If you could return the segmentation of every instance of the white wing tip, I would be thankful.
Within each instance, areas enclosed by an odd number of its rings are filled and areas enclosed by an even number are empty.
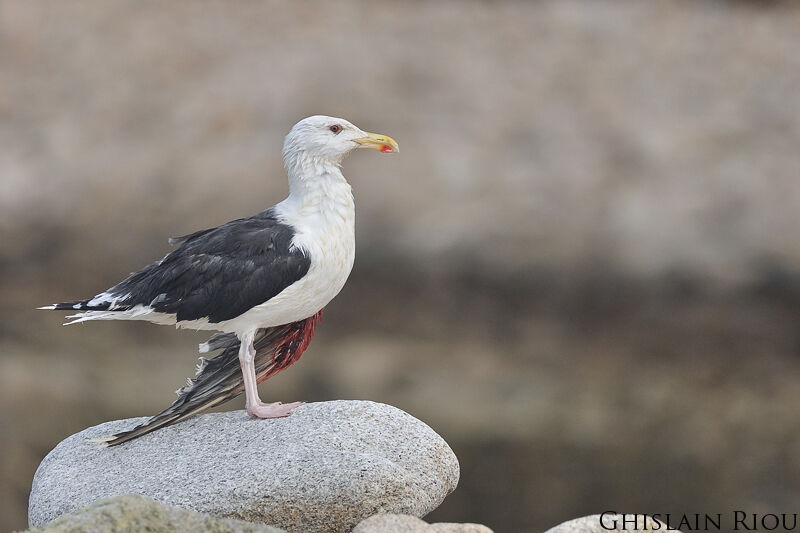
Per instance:
[[[101,437],[87,439],[87,442],[93,443],[98,445],[95,447],[99,449],[102,448],[110,447],[109,446],[108,442],[114,439],[114,436],[105,436]]]
[[[103,319],[107,316],[113,314],[108,312],[102,311],[84,311],[86,312],[77,313],[72,315],[68,315],[64,318],[68,321],[62,325],[70,325],[98,319]]]
[[[35,308],[38,310],[55,310],[56,308],[55,304],[51,305],[39,307]]]
[[[87,317],[86,318],[85,313],[80,313],[73,315],[69,315],[65,317],[68,321],[62,324],[65,325],[69,325],[84,322],[91,319]]]

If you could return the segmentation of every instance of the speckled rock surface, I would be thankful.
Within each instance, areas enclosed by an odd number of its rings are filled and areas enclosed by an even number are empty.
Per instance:
[[[395,407],[366,401],[335,401],[302,405],[290,417],[270,420],[252,419],[242,411],[204,414],[114,448],[99,448],[86,440],[108,435],[140,424],[144,418],[109,422],[85,430],[62,441],[41,463],[35,475],[29,503],[29,525],[39,526],[100,499],[128,493],[145,495],[157,501],[215,515],[274,525],[292,532],[347,532],[365,518],[379,512],[398,513],[422,516],[436,508],[458,483],[459,463],[447,443],[428,426]]]
[[[352,533],[493,533],[491,529],[483,525],[467,523],[441,523],[429,524],[414,516],[388,513],[375,515],[361,522],[353,529]]]
[[[151,499],[136,495],[123,495],[101,501],[52,521],[41,528],[34,529],[29,533],[125,533],[137,531],[146,531],[152,533],[286,533],[285,530],[261,524],[256,524],[233,519],[217,518],[206,514],[161,504]]]
[[[643,514],[626,514],[623,522],[623,515],[619,514],[596,514],[568,521],[558,525],[546,531],[545,533],[600,533],[610,531],[663,531],[667,528],[665,523],[655,521],[650,517]],[[680,532],[674,529],[670,531]]]

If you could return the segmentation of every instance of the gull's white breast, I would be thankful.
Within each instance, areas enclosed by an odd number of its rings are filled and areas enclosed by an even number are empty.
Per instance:
[[[326,306],[342,289],[352,269],[355,256],[354,217],[354,204],[350,186],[343,180],[339,183],[328,184],[327,189],[318,197],[299,205],[290,198],[275,206],[276,212],[283,222],[291,226],[296,231],[291,244],[307,254],[310,259],[310,266],[306,275],[266,302],[257,306],[238,317],[215,325],[215,329],[240,333],[260,328],[281,325],[310,317]]]

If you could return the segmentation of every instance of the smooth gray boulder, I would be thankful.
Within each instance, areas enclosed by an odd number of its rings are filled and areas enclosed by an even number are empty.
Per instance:
[[[395,407],[366,401],[334,401],[302,405],[286,418],[266,420],[252,419],[243,411],[200,415],[116,447],[101,448],[87,440],[132,428],[145,418],[112,421],[90,428],[63,440],[41,463],[35,475],[29,502],[29,524],[36,527],[101,499],[128,493],[145,495],[157,501],[210,514],[273,525],[294,532],[347,532],[366,517],[382,512],[422,516],[436,508],[458,483],[459,463],[446,442],[427,425]]]
[[[651,517],[643,514],[624,514],[624,521],[622,514],[603,513],[603,515],[597,514],[568,521],[549,529],[544,533],[601,533],[609,531],[666,531],[666,523],[657,521]],[[680,532],[673,529],[669,531]]]
[[[228,518],[217,518],[207,514],[165,505],[139,495],[124,495],[100,501],[50,522],[41,528],[36,528],[28,533],[127,533],[135,531],[146,531],[150,533],[286,533],[285,530],[261,524],[256,524]]]
[[[439,523],[429,524],[415,516],[395,514],[377,514],[361,522],[353,529],[352,533],[493,533],[491,529],[483,525],[468,523]]]

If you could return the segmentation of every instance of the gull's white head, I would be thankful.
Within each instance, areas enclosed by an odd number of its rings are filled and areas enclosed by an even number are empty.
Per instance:
[[[300,157],[337,164],[349,153],[357,148],[370,148],[386,153],[398,152],[399,148],[396,142],[389,136],[365,132],[345,119],[319,115],[315,115],[302,120],[295,125],[286,137],[283,150],[284,157],[286,161]]]

